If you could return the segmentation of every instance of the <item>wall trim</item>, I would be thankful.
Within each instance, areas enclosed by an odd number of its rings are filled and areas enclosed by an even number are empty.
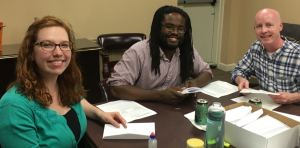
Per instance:
[[[232,71],[236,65],[235,63],[229,64],[219,63],[218,65],[218,69],[220,69],[224,71]]]
[[[219,64],[220,62],[221,49],[222,39],[223,20],[224,12],[224,1],[226,0],[218,0],[215,6],[215,12],[214,29],[213,38],[212,55],[212,62]]]

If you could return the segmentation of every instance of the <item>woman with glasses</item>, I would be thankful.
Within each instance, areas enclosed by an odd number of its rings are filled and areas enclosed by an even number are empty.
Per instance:
[[[74,43],[74,37],[72,31],[71,26],[56,17],[51,16],[47,16],[39,20],[35,21],[28,29],[18,54],[16,70],[17,78],[8,88],[0,101],[0,143],[3,148],[36,147],[76,147],[85,132],[87,124],[86,116],[93,119],[113,124],[114,126],[119,127],[119,121],[126,129],[126,121],[116,112],[106,113],[96,108],[85,100],[86,92],[82,85],[81,73],[75,62],[76,53]]]

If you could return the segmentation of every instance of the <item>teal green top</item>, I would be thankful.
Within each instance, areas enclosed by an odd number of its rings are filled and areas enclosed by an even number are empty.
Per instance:
[[[42,107],[41,104],[34,100],[30,100],[24,95],[16,93],[16,85],[4,94],[0,101],[0,143],[3,148],[19,148],[23,147],[34,148],[40,147],[55,148],[61,147],[62,148],[72,148],[77,147],[77,145],[74,134],[68,126],[67,121],[63,115],[59,115],[54,111],[46,107]],[[80,102],[76,104],[71,106],[76,112],[79,120],[81,128],[81,133],[79,141],[85,133],[87,124],[87,120]]]

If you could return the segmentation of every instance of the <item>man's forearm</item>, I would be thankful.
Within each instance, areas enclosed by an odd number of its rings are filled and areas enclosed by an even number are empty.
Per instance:
[[[140,101],[159,101],[161,97],[160,96],[161,91],[157,90],[148,90],[136,87],[137,86],[128,85],[124,85],[122,86],[111,86],[111,94],[115,97],[120,99]]]
[[[202,87],[206,85],[211,82],[212,78],[212,74],[209,72],[203,72],[201,73],[197,76],[198,77],[193,80],[196,81],[198,87]]]
[[[235,79],[235,82],[238,86],[240,82],[244,79],[246,79],[241,76],[237,76]]]

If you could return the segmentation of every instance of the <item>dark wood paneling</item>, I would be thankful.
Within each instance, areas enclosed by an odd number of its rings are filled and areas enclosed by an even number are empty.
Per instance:
[[[5,93],[8,86],[11,82],[15,80],[15,67],[17,59],[15,58],[9,58],[5,59],[0,59],[0,90],[0,100],[4,93]]]
[[[88,90],[86,99],[91,103],[97,103],[101,102],[99,85],[100,79],[99,57],[99,50],[89,50],[91,51],[77,52],[77,62],[79,66],[82,73],[83,81],[83,85],[86,90]]]

